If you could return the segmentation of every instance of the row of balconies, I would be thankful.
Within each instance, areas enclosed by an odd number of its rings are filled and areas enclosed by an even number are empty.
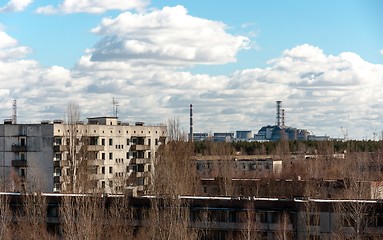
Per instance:
[[[88,145],[87,147],[86,145],[87,151],[92,152],[105,151],[105,146],[103,145]],[[130,151],[143,151],[150,150],[150,145],[131,145]],[[54,152],[61,152],[68,151],[68,145],[55,145],[53,146]],[[16,151],[17,148],[20,152],[26,151],[26,148],[26,146],[20,146],[16,146],[13,148],[14,146],[12,146],[12,150],[12,151]],[[20,147],[22,149],[21,147],[24,147],[25,149],[25,150],[19,150],[20,149],[16,147]]]
[[[150,163],[150,159],[146,158],[132,158],[130,164],[141,164]],[[99,166],[104,165],[107,160],[101,160],[95,159],[97,160],[86,160],[88,165],[91,166]],[[54,165],[54,167],[58,167],[69,166],[69,161],[67,160],[55,160],[57,161],[53,161]],[[19,161],[23,161],[25,160],[14,160],[15,162]],[[26,160],[24,161],[26,162]]]

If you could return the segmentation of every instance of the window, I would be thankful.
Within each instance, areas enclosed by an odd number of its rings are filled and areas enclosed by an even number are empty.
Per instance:
[[[63,155],[59,154],[55,154],[55,159],[56,161],[60,161],[61,160],[61,156]]]
[[[137,165],[138,167],[137,171],[140,172],[144,172],[145,167],[144,166],[146,165],[142,164],[139,164]]]
[[[105,153],[103,151],[101,159],[104,160],[105,160]]]
[[[151,145],[151,139],[148,139],[148,145]]]
[[[102,167],[101,170],[101,174],[105,174],[105,167]]]
[[[112,188],[113,186],[113,181],[109,181],[109,187]]]
[[[21,177],[25,177],[26,175],[26,169],[24,168],[20,168],[20,175]]]
[[[109,153],[109,160],[112,160],[113,158],[113,153]]]
[[[113,167],[109,167],[109,173],[113,173]]]
[[[105,186],[105,181],[101,181],[101,188],[103,188],[104,190]]]
[[[105,139],[101,139],[101,145],[105,146]]]
[[[62,143],[62,138],[56,137],[54,140],[54,144],[57,145],[61,145]]]
[[[158,145],[158,139],[155,139],[155,145]]]
[[[109,141],[109,145],[112,146],[113,144],[113,139],[110,138]]]
[[[61,174],[61,169],[59,168],[55,168],[54,171],[54,176],[60,176]]]
[[[130,139],[127,139],[126,144],[127,145],[131,144],[130,143]]]

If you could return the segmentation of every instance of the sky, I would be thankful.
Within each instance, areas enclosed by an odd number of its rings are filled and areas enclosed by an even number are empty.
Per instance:
[[[12,102],[16,98],[18,123],[36,123],[42,120],[63,119],[68,102],[73,101],[80,106],[82,118],[113,115],[113,97],[118,103],[118,118],[124,122],[143,121],[147,124],[167,123],[169,119],[179,119],[182,129],[187,132],[189,120],[189,104],[193,104],[194,132],[234,132],[238,130],[258,131],[262,126],[275,124],[275,101],[281,100],[285,113],[287,126],[305,129],[314,134],[335,137],[343,137],[342,127],[351,139],[377,139],[382,137],[383,121],[383,0],[339,0],[335,1],[275,0],[266,1],[250,0],[229,1],[175,0],[152,1],[148,0],[0,0],[0,119],[12,118]]]

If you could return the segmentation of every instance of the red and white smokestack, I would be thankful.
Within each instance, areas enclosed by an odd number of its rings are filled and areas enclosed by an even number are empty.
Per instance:
[[[193,106],[194,105],[190,104],[190,126],[189,141],[192,142],[193,142]]]
[[[276,101],[276,125],[279,127],[283,126],[282,125],[281,121],[282,119],[282,101]]]

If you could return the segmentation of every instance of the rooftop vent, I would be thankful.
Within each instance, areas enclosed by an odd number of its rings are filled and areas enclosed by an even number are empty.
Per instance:
[[[144,122],[137,122],[136,121],[135,126],[144,126]]]
[[[13,122],[13,120],[11,119],[4,119],[4,124],[12,124]]]

